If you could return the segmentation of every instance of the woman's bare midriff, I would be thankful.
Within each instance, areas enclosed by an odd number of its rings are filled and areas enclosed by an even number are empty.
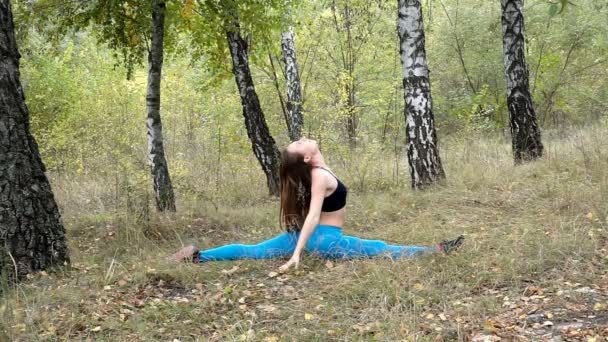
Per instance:
[[[343,227],[343,226],[346,208],[342,208],[342,209],[332,212],[321,212],[321,214],[319,220],[319,224],[323,225],[327,225],[339,227]]]

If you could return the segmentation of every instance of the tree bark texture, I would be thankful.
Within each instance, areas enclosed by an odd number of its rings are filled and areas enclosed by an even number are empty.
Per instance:
[[[161,118],[160,114],[161,92],[160,88],[163,62],[164,48],[163,44],[164,38],[165,4],[164,0],[152,0],[152,14],[151,45],[148,57],[149,68],[148,73],[148,82],[146,99],[147,111],[147,121],[148,155],[153,183],[156,206],[158,211],[176,211],[175,200],[167,162],[165,157]]]
[[[438,151],[438,143],[432,109],[432,101],[428,68],[426,60],[424,27],[420,0],[398,0],[398,33],[400,41],[400,53],[403,72],[403,80],[405,103],[405,113],[407,142],[407,154],[411,175],[411,184],[414,189],[422,189],[427,186],[445,178],[445,174],[443,169]]]
[[[507,84],[507,103],[509,112],[513,151],[515,163],[520,163],[541,157],[543,152],[540,129],[538,125],[529,87],[529,74],[525,59],[524,40],[524,29],[523,0],[501,0],[503,42],[505,73]]]
[[[0,0],[0,277],[16,280],[29,273],[69,262],[69,255],[64,228],[52,190],[45,173],[45,167],[41,159],[36,141],[30,132],[29,114],[20,80],[19,65],[20,56],[15,39],[12,12],[9,0]]]
[[[302,107],[302,98],[297,63],[293,29],[291,25],[287,31],[282,33],[282,50],[285,68],[285,73],[287,88],[287,100],[288,122],[288,129],[291,142],[297,140],[301,137],[301,131],[303,124],[303,120],[301,111]]]
[[[259,162],[266,176],[269,193],[278,197],[279,191],[279,175],[280,153],[266,123],[264,114],[260,105],[259,100],[253,82],[249,65],[248,57],[249,53],[249,42],[243,38],[238,30],[238,23],[234,25],[235,30],[228,30],[226,33],[233,64],[233,72],[241,100],[246,129],[255,155]]]

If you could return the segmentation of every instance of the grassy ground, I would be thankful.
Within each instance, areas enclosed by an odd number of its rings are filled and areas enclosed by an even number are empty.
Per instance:
[[[31,341],[64,340],[146,341],[205,340],[305,341],[400,340],[439,341],[463,340],[484,341],[506,340],[599,341],[608,337],[607,220],[608,210],[608,129],[572,130],[566,135],[545,134],[546,156],[539,162],[513,167],[508,141],[478,136],[443,140],[442,150],[448,181],[445,185],[416,194],[405,185],[365,187],[390,176],[391,158],[381,159],[367,172],[350,165],[369,165],[369,159],[333,166],[351,187],[345,234],[424,246],[463,233],[468,237],[461,253],[448,257],[439,255],[394,262],[384,258],[327,262],[311,256],[304,257],[301,269],[282,276],[274,273],[282,260],[226,262],[174,265],[163,259],[182,244],[195,243],[204,248],[235,241],[254,242],[279,234],[277,201],[263,197],[264,188],[251,189],[247,179],[234,182],[247,192],[248,199],[228,198],[217,192],[217,200],[211,201],[181,193],[178,214],[160,216],[141,208],[142,195],[129,199],[124,206],[113,205],[105,183],[98,179],[55,179],[54,186],[68,232],[73,267],[36,275],[6,292],[0,300],[0,340]]]

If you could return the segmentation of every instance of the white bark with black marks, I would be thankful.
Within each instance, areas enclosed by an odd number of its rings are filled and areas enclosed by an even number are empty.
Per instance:
[[[246,129],[255,155],[259,162],[266,176],[268,189],[270,194],[276,196],[279,194],[279,175],[280,153],[266,123],[264,114],[260,105],[251,74],[248,57],[249,53],[249,44],[247,40],[243,38],[238,30],[238,23],[234,23],[234,30],[230,30],[226,32],[228,42],[233,64],[233,72],[241,100]]]
[[[523,0],[501,0],[503,42],[505,73],[507,84],[507,102],[509,113],[513,152],[515,163],[519,163],[539,158],[543,152],[540,129],[538,125],[531,95],[529,89],[529,74],[525,59],[524,40],[525,35],[523,9]]]
[[[407,153],[411,176],[411,184],[414,189],[421,189],[445,178],[445,174],[443,169],[438,151],[438,145],[432,109],[432,102],[429,75],[426,59],[424,28],[420,0],[398,0],[398,23],[397,28],[400,41],[400,53],[403,72],[403,78],[407,140]]]
[[[287,89],[288,130],[291,141],[299,140],[303,124],[302,111],[302,99],[299,75],[298,71],[295,46],[293,30],[291,25],[287,31],[282,33],[282,50],[285,68],[285,73]]]
[[[45,167],[41,159],[36,141],[30,132],[29,114],[20,80],[19,65],[20,56],[15,39],[12,12],[9,0],[0,0],[0,277],[15,280],[33,272],[69,262],[69,254],[65,235],[65,231],[53,193],[45,172]]]
[[[167,163],[165,156],[160,112],[161,94],[160,88],[162,72],[164,49],[163,43],[164,39],[165,3],[163,0],[152,0],[152,14],[151,45],[148,57],[149,68],[148,73],[148,82],[146,99],[147,111],[147,121],[148,155],[153,183],[156,206],[158,211],[176,211],[174,194]]]

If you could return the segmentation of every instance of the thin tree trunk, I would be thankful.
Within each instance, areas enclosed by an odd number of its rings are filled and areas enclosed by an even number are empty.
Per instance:
[[[543,152],[543,146],[541,142],[541,134],[529,89],[529,74],[525,60],[524,47],[524,33],[523,0],[501,0],[503,41],[505,72],[507,83],[507,103],[509,110],[513,152],[515,163],[519,163],[539,158]]]
[[[542,108],[539,114],[540,117],[539,120],[544,127],[547,117],[552,113],[552,107],[554,103],[554,97],[562,85],[563,80],[566,69],[568,67],[571,57],[572,53],[579,43],[578,39],[572,44],[567,53],[564,65],[560,71],[557,81],[554,83],[553,87],[546,96],[541,107],[541,109],[544,105],[544,111]]]
[[[282,47],[283,57],[285,64],[285,71],[287,90],[287,92],[288,130],[291,141],[299,140],[303,124],[303,120],[301,111],[302,107],[302,97],[297,64],[295,47],[293,29],[290,25],[288,31],[282,33]]]
[[[69,254],[65,235],[65,231],[51,187],[45,173],[45,167],[41,159],[36,141],[30,132],[29,115],[19,77],[19,62],[20,56],[15,39],[12,12],[9,0],[0,0],[0,277],[16,280],[29,273],[69,262]]]
[[[148,155],[153,181],[157,211],[176,211],[174,194],[164,150],[163,140],[162,125],[160,113],[161,93],[160,87],[163,61],[163,50],[165,11],[165,0],[152,0],[152,26],[151,45],[148,57],[149,66],[148,75],[148,83],[146,100],[147,106],[147,125],[148,147]]]
[[[464,55],[463,48],[458,35],[457,30],[457,26],[458,22],[457,21],[458,17],[457,13],[458,9],[458,1],[456,1],[456,17],[454,22],[452,22],[451,18],[448,11],[446,7],[442,1],[439,2],[443,8],[447,18],[449,24],[452,29],[452,34],[454,37],[456,45],[456,48],[463,71],[467,79],[468,84],[473,94],[477,94],[477,87],[474,86],[472,81],[464,59]]]
[[[346,59],[347,63],[345,65],[348,79],[346,80],[345,87],[346,100],[347,120],[347,128],[350,144],[354,148],[356,145],[359,119],[358,116],[358,112],[355,106],[356,100],[356,94],[355,77],[354,73],[356,56],[355,56],[352,32],[352,15],[350,6],[348,1],[345,7],[345,24],[347,43]]]
[[[280,153],[266,123],[264,114],[260,105],[258,97],[254,86],[248,61],[249,47],[248,41],[243,38],[238,30],[239,28],[238,22],[234,21],[232,30],[226,32],[228,42],[233,64],[233,71],[241,99],[246,128],[251,141],[253,150],[267,178],[267,183],[270,195],[278,196],[279,192],[279,157]]]
[[[271,74],[266,73],[272,78],[272,80],[278,95],[281,108],[286,125],[288,129],[288,134],[290,131],[290,124],[288,112],[285,103],[278,79],[277,73],[274,64],[272,53],[268,53],[269,58],[271,70]]]
[[[337,100],[341,109],[345,114],[345,122],[349,143],[351,147],[356,147],[356,140],[358,124],[357,110],[355,106],[356,100],[355,77],[354,73],[357,56],[354,48],[352,32],[351,28],[353,19],[349,2],[345,2],[342,14],[343,18],[343,24],[338,20],[338,6],[336,1],[332,1],[331,6],[334,27],[337,33],[346,32],[345,41],[344,43],[340,37],[338,40],[340,51],[341,63],[334,59],[335,63],[340,65],[341,69],[337,75],[339,91]],[[367,36],[361,38],[361,44],[359,48],[365,43]]]
[[[422,189],[427,186],[445,178],[445,174],[443,169],[438,151],[438,142],[435,129],[429,75],[426,59],[424,28],[420,0],[398,0],[398,32],[400,40],[400,53],[403,70],[403,84],[404,88],[407,143],[407,153],[411,176],[411,184],[414,189]]]

